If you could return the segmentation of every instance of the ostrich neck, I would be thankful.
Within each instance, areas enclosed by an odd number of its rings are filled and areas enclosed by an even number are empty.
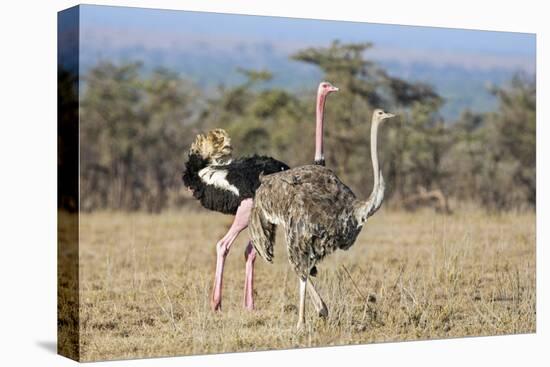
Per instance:
[[[373,166],[374,181],[373,190],[371,196],[375,195],[378,189],[379,183],[379,166],[377,150],[377,141],[378,129],[379,121],[373,119],[371,127],[371,136],[370,138],[372,166]]]
[[[380,121],[379,121],[373,117],[371,125],[371,135],[370,139],[372,164],[373,168],[374,182],[371,194],[368,200],[358,202],[358,206],[355,207],[354,214],[360,226],[361,226],[366,222],[367,218],[374,214],[379,208],[384,198],[384,192],[385,186],[382,175],[379,168],[377,149],[377,141],[378,129]]]
[[[316,131],[315,154],[315,161],[320,161],[324,160],[323,141],[323,134],[324,112],[324,108],[326,96],[320,91],[317,96],[316,107]]]

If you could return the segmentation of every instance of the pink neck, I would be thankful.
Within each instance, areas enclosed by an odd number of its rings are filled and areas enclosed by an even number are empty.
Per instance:
[[[321,92],[319,92],[317,96],[316,111],[316,130],[315,153],[315,161],[320,161],[324,160],[323,141],[323,133],[324,107],[326,95]]]

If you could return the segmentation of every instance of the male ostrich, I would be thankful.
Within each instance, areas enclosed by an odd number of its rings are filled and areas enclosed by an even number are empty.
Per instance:
[[[232,147],[228,134],[223,129],[215,129],[204,135],[198,135],[190,148],[182,179],[185,185],[193,192],[193,196],[200,201],[203,207],[226,214],[234,214],[235,218],[229,230],[221,240],[216,244],[217,254],[216,270],[211,305],[213,310],[221,310],[222,282],[225,259],[238,234],[248,226],[253,197],[260,184],[259,178],[260,174],[267,175],[285,170],[289,168],[286,164],[272,158],[263,156],[255,156],[233,160],[231,155]],[[324,165],[323,146],[322,138],[325,100],[329,93],[339,90],[327,82],[321,82],[318,88],[316,116],[316,144],[315,163]],[[244,307],[250,310],[254,309],[253,294],[253,273],[256,254],[253,245],[249,242],[245,250],[245,270]]]
[[[319,261],[337,249],[347,250],[353,245],[366,220],[378,210],[383,200],[385,186],[383,177],[379,167],[377,152],[377,135],[379,123],[394,116],[378,108],[373,114],[371,129],[371,154],[374,177],[374,184],[371,195],[367,201],[358,200],[354,194],[330,169],[317,165],[303,166],[260,178],[261,184],[256,193],[251,214],[249,231],[252,242],[259,254],[268,262],[272,262],[276,225],[282,225],[285,232],[289,259],[300,280],[300,299],[298,329],[305,323],[305,306],[306,286],[310,283],[309,276],[315,276],[317,272],[316,266]],[[312,292],[312,299],[320,315],[329,314],[323,301],[316,292]]]

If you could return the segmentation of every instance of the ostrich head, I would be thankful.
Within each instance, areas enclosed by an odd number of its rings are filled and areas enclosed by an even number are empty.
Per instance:
[[[332,92],[336,92],[340,89],[336,87],[334,87],[331,83],[324,81],[320,83],[318,89],[318,94],[321,95],[325,95],[325,96],[331,93]]]
[[[393,117],[395,117],[395,115],[391,113],[388,113],[381,109],[375,109],[373,113],[373,119],[372,117],[373,122],[381,123],[382,122]]]
[[[215,129],[210,131],[205,135],[199,133],[191,146],[189,154],[195,154],[212,163],[213,164],[222,164],[231,160],[232,149],[230,137],[224,129]]]

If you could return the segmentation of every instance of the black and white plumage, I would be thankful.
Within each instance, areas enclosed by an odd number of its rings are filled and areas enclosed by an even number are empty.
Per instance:
[[[236,215],[233,223],[224,237],[217,242],[216,247],[217,254],[216,269],[211,305],[212,309],[217,310],[221,308],[222,283],[225,259],[232,245],[241,231],[247,227],[254,194],[260,183],[259,178],[262,174],[266,175],[288,169],[287,165],[273,158],[260,156],[255,156],[233,160],[231,142],[227,133],[222,129],[214,129],[204,135],[199,134],[190,148],[188,158],[182,178],[185,186],[193,192],[193,196],[200,201],[205,208],[223,213]],[[245,257],[246,261],[244,306],[248,309],[253,309],[253,267],[256,253],[250,241],[245,250]]]
[[[267,175],[289,169],[288,165],[273,158],[264,156],[253,156],[229,161],[222,164],[213,164],[207,159],[202,158],[199,154],[191,153],[187,162],[185,171],[182,178],[185,186],[192,190],[194,198],[200,201],[201,205],[207,209],[227,214],[235,214],[240,203],[245,199],[254,197],[255,192],[260,185],[259,174]]]
[[[260,256],[268,262],[272,262],[275,239],[276,226],[282,226],[286,239],[289,260],[300,280],[300,302],[298,328],[306,321],[304,315],[306,288],[309,281],[309,275],[316,273],[317,264],[337,249],[347,250],[353,245],[367,219],[379,209],[383,201],[385,184],[379,166],[377,154],[377,134],[379,124],[384,120],[395,116],[378,109],[374,111],[371,129],[371,152],[374,177],[374,187],[368,200],[364,201],[358,200],[350,188],[343,183],[331,169],[316,165],[303,166],[261,178],[262,184],[256,192],[250,219],[249,230],[252,242]],[[312,293],[317,310],[322,309],[324,305],[316,291]]]

